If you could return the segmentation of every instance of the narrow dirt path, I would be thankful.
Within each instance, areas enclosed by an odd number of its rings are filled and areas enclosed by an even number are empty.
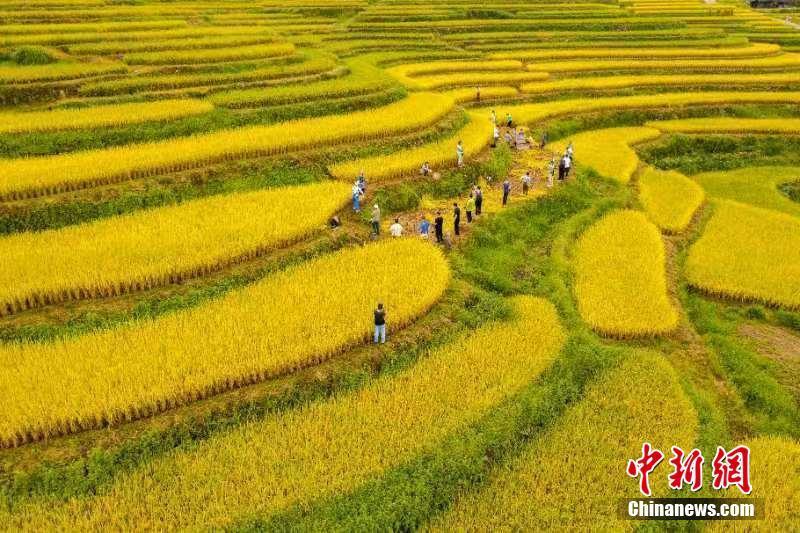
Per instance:
[[[403,228],[403,236],[418,236],[421,222],[424,218],[431,224],[430,237],[434,237],[433,224],[438,212],[445,218],[444,230],[446,243],[456,245],[466,239],[471,232],[472,225],[490,215],[503,211],[502,198],[503,182],[507,176],[481,176],[476,184],[482,188],[484,198],[481,216],[474,216],[472,224],[467,221],[465,206],[471,191],[465,190],[460,196],[448,198],[435,198],[423,197],[418,209],[393,215],[388,217],[384,216],[381,222],[381,235],[389,235],[389,227],[398,219]],[[508,207],[546,195],[549,189],[546,183],[547,164],[553,154],[549,151],[536,148],[521,150],[515,150],[512,164],[507,177],[511,185],[511,192],[508,199]],[[461,211],[460,236],[454,236],[453,215],[454,203],[457,203]],[[526,170],[530,170],[533,180],[527,195],[523,192],[521,179]]]

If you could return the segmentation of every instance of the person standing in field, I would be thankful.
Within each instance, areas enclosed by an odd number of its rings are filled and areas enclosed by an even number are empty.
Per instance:
[[[390,232],[391,236],[395,238],[397,237],[401,237],[403,232],[403,228],[399,221],[399,218],[395,218],[394,223],[390,227]]]
[[[378,204],[374,204],[371,217],[371,222],[373,233],[376,237],[380,235],[380,222],[381,212]]]
[[[509,195],[511,190],[511,186],[509,181],[507,177],[503,183],[503,189],[502,204],[504,208],[507,204]]]
[[[419,230],[420,237],[424,239],[429,239],[429,232],[430,224],[425,216],[420,223]]]
[[[441,211],[437,211],[435,221],[435,234],[437,243],[441,244],[443,241],[443,227],[444,219],[441,213]]]
[[[465,205],[465,209],[467,221],[467,223],[471,223],[473,219],[473,213],[475,209],[475,203],[474,194],[470,193]]]
[[[493,125],[497,125],[497,118],[495,110],[492,110],[490,114],[490,120]]]
[[[565,162],[565,156],[560,159],[558,167],[558,178],[559,182],[564,180]]]
[[[564,157],[564,168],[565,166],[564,175],[565,180],[569,175],[571,169],[572,163],[572,158],[571,156],[568,152]]]
[[[500,132],[499,128],[495,125],[493,128],[493,139],[492,148],[496,148],[498,141],[500,137]]]
[[[522,186],[522,190],[524,195],[528,195],[528,194],[532,179],[530,169],[521,177]]]
[[[475,197],[475,212],[476,216],[480,215],[482,211],[483,197],[483,193],[479,185],[475,187],[474,195]]]
[[[458,167],[459,167],[463,166],[464,158],[464,150],[462,140],[459,140],[457,144],[456,150],[457,158],[457,163]]]
[[[356,214],[360,212],[360,201],[362,193],[357,181],[355,182],[352,189],[352,194],[353,210]]]
[[[506,142],[509,146],[515,146],[515,138],[508,132],[510,131],[506,131],[504,135],[504,138]]]
[[[506,117],[506,125],[508,128],[512,128],[513,124],[513,120],[512,116],[510,112],[507,112]]]
[[[460,235],[460,227],[461,211],[456,201],[453,204],[453,216],[454,232],[456,236]]]
[[[379,339],[381,344],[385,343],[386,339],[386,312],[382,303],[379,302],[374,312],[374,343],[378,345]]]
[[[574,147],[572,141],[570,141],[566,149],[566,154],[570,157],[568,158],[572,158],[574,153]]]
[[[554,155],[548,165],[547,187],[550,188],[553,186],[554,174],[555,174],[556,164],[555,156]]]
[[[546,130],[542,133],[540,145],[540,149],[544,149],[548,141],[548,134]]]
[[[357,183],[361,190],[361,194],[366,194],[366,182],[364,170],[361,170],[359,174],[357,179]]]

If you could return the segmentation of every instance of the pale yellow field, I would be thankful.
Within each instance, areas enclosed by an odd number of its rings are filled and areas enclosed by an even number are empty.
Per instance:
[[[677,325],[678,315],[667,293],[664,246],[658,229],[640,212],[629,210],[620,210],[606,215],[586,231],[577,242],[574,259],[575,279],[575,294],[581,316],[593,328],[603,334],[619,337],[651,336],[666,333],[674,329]]]
[[[795,309],[800,307],[800,219],[790,215],[726,200],[714,201],[714,213],[704,230],[702,236],[690,249],[686,264],[686,276],[692,285],[706,292],[739,300],[756,300]]]

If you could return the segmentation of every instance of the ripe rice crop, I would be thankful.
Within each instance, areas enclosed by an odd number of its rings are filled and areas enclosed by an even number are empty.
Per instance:
[[[800,219],[793,216],[732,201],[719,201],[714,203],[714,213],[700,239],[690,248],[686,264],[686,276],[691,285],[707,293],[745,301],[754,300],[795,309],[800,308]]]
[[[629,147],[633,144],[653,139],[660,136],[660,132],[654,128],[634,127],[622,127],[588,131],[562,140],[551,145],[551,150],[562,153],[566,150],[568,142],[573,142],[575,160],[582,165],[590,167],[605,177],[612,178],[623,183],[627,183],[637,169],[639,161],[638,155]]]
[[[676,133],[731,133],[735,134],[754,133],[769,134],[776,133],[795,134],[800,132],[800,119],[782,118],[771,119],[767,118],[762,119],[758,118],[721,118],[700,118],[649,122],[648,126],[660,129],[665,132]]]
[[[520,92],[514,87],[494,86],[480,87],[480,96],[481,100],[500,98],[511,98],[517,96]],[[445,92],[446,95],[453,98],[458,103],[477,102],[477,91],[473,88],[464,88],[462,89],[456,89]]]
[[[590,43],[586,43],[587,48],[566,49],[556,49],[493,53],[488,56],[494,59],[515,59],[523,61],[550,59],[605,58],[637,58],[641,59],[654,58],[701,58],[710,57],[714,58],[723,57],[760,57],[778,54],[781,47],[773,44],[755,43],[746,47],[720,48],[704,48],[700,47],[682,48],[652,48],[638,47],[633,49],[617,48],[592,47]]]
[[[386,70],[390,73],[402,79],[416,76],[452,73],[497,71],[516,70],[523,68],[522,62],[518,60],[500,60],[496,61],[440,61],[406,64],[393,67]]]
[[[337,98],[374,92],[390,86],[393,82],[379,69],[362,61],[353,60],[347,63],[350,73],[345,77],[309,83],[304,83],[221,92],[212,95],[208,98],[216,105],[234,108],[247,107],[262,105],[276,105],[293,103],[324,98]]]
[[[122,73],[126,71],[126,66],[120,63],[110,62],[98,62],[94,63],[57,63],[45,65],[29,66],[0,66],[0,82],[8,84],[66,80],[101,75]]]
[[[275,155],[298,149],[386,136],[423,128],[437,121],[453,108],[453,100],[445,96],[428,93],[416,93],[401,101],[379,108],[333,116],[296,120],[269,126],[255,126],[157,142],[35,158],[0,161],[0,173],[4,178],[0,185],[0,199],[31,197],[112,183],[162,173],[190,169],[210,163],[252,156]]]
[[[610,70],[619,71],[648,70],[663,70],[667,71],[682,70],[690,71],[694,70],[727,71],[777,70],[800,67],[800,55],[790,54],[785,54],[760,58],[722,59],[694,59],[646,60],[640,59],[618,60],[557,61],[528,64],[527,69],[533,71],[555,73]]]
[[[720,86],[724,87],[753,85],[758,86],[781,86],[796,87],[800,80],[800,73],[792,72],[782,72],[778,73],[752,74],[741,73],[737,74],[685,74],[663,75],[626,75],[603,77],[585,77],[558,79],[535,83],[526,83],[521,86],[521,90],[526,93],[545,93],[565,91],[590,90],[602,90],[624,88],[655,86],[677,86],[681,87],[690,86],[699,87]]]
[[[0,27],[0,35],[27,34],[73,33],[84,33],[89,32],[106,33],[162,29],[187,28],[187,22],[180,20],[150,20],[146,21],[140,21],[73,23],[31,24],[5,24]]]
[[[180,25],[170,27],[139,30],[135,27],[112,33],[101,31],[95,31],[91,28],[80,28],[72,32],[67,28],[62,28],[69,25],[58,25],[58,29],[44,33],[29,33],[0,36],[0,44],[9,45],[34,44],[69,45],[81,46],[79,43],[92,43],[85,46],[110,46],[110,49],[99,48],[95,50],[87,49],[79,52],[74,50],[72,46],[67,46],[67,50],[71,53],[94,53],[98,55],[113,53],[120,53],[119,46],[125,43],[138,42],[144,46],[153,45],[157,47],[159,43],[179,40],[184,43],[201,38],[212,38],[216,36],[245,35],[265,35],[264,29],[244,26],[216,27],[209,26],[195,27]]]
[[[375,301],[383,301],[387,307],[390,327],[396,330],[427,311],[441,296],[449,282],[449,269],[443,256],[435,247],[416,239],[403,239],[335,253],[297,265],[220,299],[189,310],[51,344],[12,344],[0,348],[0,361],[4,369],[0,387],[4,392],[0,417],[0,440],[5,446],[147,416],[175,406],[321,362],[368,337]]]
[[[482,115],[474,113],[470,115],[470,122],[452,137],[426,145],[389,154],[355,160],[336,164],[329,167],[329,171],[336,179],[354,181],[360,170],[364,170],[368,179],[377,182],[407,174],[418,174],[420,167],[427,160],[434,170],[440,170],[443,166],[452,165],[457,161],[456,148],[458,140],[462,140],[466,157],[472,157],[482,151],[489,143],[491,136],[491,126]]]
[[[764,521],[747,521],[739,522],[743,526],[737,529],[743,532],[758,531],[790,531],[795,529],[800,519],[800,443],[783,436],[762,436],[745,443],[750,449],[752,458],[751,469],[751,478],[752,492],[750,496],[754,498],[763,498],[762,507],[758,510],[763,512]],[[709,523],[708,530],[713,532],[730,530],[723,521]],[[736,488],[727,490],[726,497],[742,497]]]
[[[531,123],[568,114],[584,113],[614,109],[615,110],[683,106],[752,103],[778,103],[793,104],[800,103],[800,92],[759,92],[719,91],[721,92],[677,93],[663,93],[656,97],[647,94],[641,95],[614,97],[584,98],[511,106],[501,111],[511,111],[515,120],[519,123]]]
[[[28,112],[0,112],[0,133],[23,133],[117,126],[153,121],[169,120],[213,111],[213,105],[198,100],[182,99],[180,100],[164,100],[151,102],[105,105],[83,108]]]
[[[586,231],[577,242],[574,261],[575,275],[575,294],[581,316],[594,329],[603,334],[621,338],[647,336],[667,333],[677,326],[678,315],[668,296],[665,269],[665,250],[659,231],[641,212],[629,210],[614,211],[605,216]]]
[[[257,45],[240,47],[229,47],[213,49],[185,50],[169,50],[128,54],[124,55],[124,61],[128,64],[160,65],[167,64],[184,64],[207,63],[269,58],[292,55],[296,49],[292,43],[269,43]]]
[[[501,72],[497,73],[479,72],[447,74],[410,78],[404,83],[407,87],[416,89],[429,90],[445,87],[454,87],[468,85],[477,86],[518,84],[524,82],[539,81],[549,78],[547,73],[519,71],[521,72]]]
[[[197,38],[183,38],[134,41],[117,40],[106,42],[85,43],[68,46],[68,50],[71,54],[84,55],[129,54],[136,52],[148,52],[168,50],[183,50],[231,47],[269,43],[275,41],[277,37],[267,34],[245,34],[215,35],[205,36]]]
[[[132,76],[107,81],[85,84],[79,89],[79,94],[87,96],[100,96],[142,91],[163,90],[256,82],[320,74],[337,68],[338,64],[334,59],[326,56],[313,56],[302,62],[285,64],[269,65],[239,72],[216,72],[193,74],[154,75]]]
[[[637,523],[620,519],[615,512],[609,512],[610,502],[620,498],[640,496],[636,485],[624,474],[625,458],[640,456],[642,442],[647,441],[662,450],[669,450],[674,444],[690,450],[698,432],[698,420],[694,408],[683,392],[675,372],[663,357],[651,352],[636,351],[622,364],[588,389],[583,399],[556,422],[554,427],[536,439],[516,458],[496,470],[482,490],[465,493],[449,511],[434,521],[431,531],[540,531],[560,529],[567,523],[575,530],[619,531],[636,530]],[[653,490],[664,498],[666,485],[651,477]]]
[[[671,41],[661,38],[657,35],[630,39],[608,39],[617,35],[594,34],[594,40],[590,37],[583,39],[579,36],[557,41],[536,39],[541,36],[537,33],[533,39],[526,39],[530,35],[523,32],[517,33],[508,33],[500,32],[496,39],[492,39],[482,44],[468,45],[468,48],[478,50],[483,49],[488,50],[497,49],[498,51],[489,54],[489,57],[498,57],[497,54],[511,54],[510,50],[514,50],[524,53],[532,50],[543,51],[553,49],[557,50],[582,49],[589,47],[595,44],[604,48],[686,48],[690,45],[696,47],[703,48],[724,47],[728,48],[749,46],[749,42],[744,36],[729,36],[685,35],[680,38],[680,42]],[[492,38],[491,34],[483,34]],[[508,50],[503,49],[508,46]]]
[[[113,481],[101,494],[55,503],[49,500],[31,501],[12,510],[0,506],[0,526],[7,530],[141,529],[147,527],[164,530],[224,527],[252,515],[267,517],[295,505],[307,505],[317,499],[349,492],[391,469],[435,448],[441,441],[475,421],[538,377],[553,362],[565,338],[554,308],[544,300],[528,297],[514,299],[517,318],[509,323],[491,324],[431,353],[407,370],[378,379],[360,390],[291,410],[214,435],[194,448],[165,455]],[[384,244],[386,265],[392,264],[388,249],[401,244]],[[401,269],[397,272],[417,275],[429,269]],[[437,253],[423,243],[414,243],[429,254]],[[409,280],[409,285],[417,289],[424,286]]]
[[[639,198],[650,219],[666,233],[677,233],[686,229],[696,211],[704,201],[704,191],[696,182],[675,171],[663,171],[648,167],[639,177],[638,181],[639,189]]]
[[[800,217],[800,206],[778,190],[781,184],[793,182],[800,180],[800,170],[796,167],[750,167],[735,170],[703,173],[693,176],[693,179],[699,183],[710,197],[737,201],[755,206],[782,212]]]
[[[723,38],[729,36],[720,29],[704,28],[672,28],[661,30],[630,30],[622,32],[601,32],[581,30],[577,31],[519,31],[487,30],[477,33],[464,33],[458,32],[444,34],[440,37],[445,41],[456,42],[462,42],[472,45],[476,43],[500,43],[505,44],[516,43],[527,49],[531,48],[530,41],[536,42],[537,47],[540,41],[550,41],[555,38],[597,42],[603,42],[603,47],[612,46],[604,41],[610,41],[616,43],[646,39],[660,39],[666,42],[682,41],[690,39]]]
[[[43,232],[14,234],[0,239],[0,252],[8,261],[0,273],[0,315],[58,301],[111,296],[175,282],[202,275],[303,237],[324,225],[328,218],[347,203],[351,191],[347,185],[335,183],[322,183],[308,186],[277,189],[209,198],[167,207],[152,209],[81,225]]]
[[[437,87],[463,85],[472,83],[484,85],[501,84],[505,81],[511,81],[525,78],[525,72],[518,72],[524,67],[520,61],[512,60],[480,61],[463,61],[433,61],[400,65],[386,69],[389,74],[408,87],[420,89],[432,89]]]

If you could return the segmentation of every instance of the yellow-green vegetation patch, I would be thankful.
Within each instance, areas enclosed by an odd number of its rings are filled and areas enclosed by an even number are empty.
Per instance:
[[[227,61],[235,61],[253,59],[259,59],[292,55],[296,49],[292,43],[269,43],[256,45],[237,47],[228,47],[212,49],[190,50],[169,50],[128,54],[124,55],[124,61],[129,64],[143,64],[150,65],[209,63]]]
[[[649,94],[640,94],[628,96],[585,98],[515,105],[507,108],[518,122],[529,123],[559,116],[606,110],[617,110],[643,108],[665,108],[702,105],[724,105],[749,103],[794,104],[800,103],[800,92],[792,91],[783,92],[769,91],[710,91],[706,92],[696,92],[664,93],[656,96]]]
[[[126,71],[126,66],[120,63],[112,62],[97,62],[93,63],[57,63],[45,65],[23,66],[12,66],[0,65],[0,83],[25,83],[64,80],[116,73],[122,73]]]
[[[514,299],[515,317],[511,322],[490,324],[435,351],[408,370],[378,379],[361,390],[253,422],[219,434],[190,450],[168,454],[122,477],[100,495],[74,498],[58,503],[45,499],[22,503],[12,511],[0,505],[0,529],[28,530],[157,529],[161,530],[223,528],[236,520],[256,515],[265,516],[327,496],[346,493],[386,471],[436,447],[448,436],[474,422],[539,376],[558,355],[565,337],[554,306],[540,298],[522,297]]]
[[[213,94],[209,98],[214,104],[233,108],[242,107],[255,107],[261,105],[279,105],[326,98],[337,98],[369,93],[388,87],[395,82],[379,69],[363,61],[352,60],[347,63],[350,73],[343,77],[308,83],[300,82],[267,87],[261,87],[226,91]]]
[[[650,219],[666,233],[675,233],[683,231],[689,224],[693,215],[703,202],[705,195],[703,189],[695,182],[680,173],[673,171],[662,171],[648,166],[641,174],[638,179],[640,200]]]
[[[574,161],[581,165],[591,167],[603,176],[615,179],[623,183],[627,183],[638,168],[639,158],[630,145],[659,137],[660,132],[654,128],[632,127],[624,127],[598,130],[581,133],[552,144],[551,149],[562,153],[571,141],[574,149]]]
[[[615,512],[617,499],[640,496],[637,483],[624,474],[625,459],[639,457],[643,441],[649,442],[658,449],[667,450],[674,445],[691,448],[696,438],[699,424],[694,409],[684,394],[673,369],[660,355],[643,351],[634,353],[617,369],[589,388],[584,399],[565,414],[555,427],[538,438],[517,458],[497,471],[483,490],[467,494],[456,503],[453,509],[434,522],[432,531],[491,531],[495,530],[540,531],[563,528],[564,523],[577,530],[609,531],[633,530],[637,523],[619,519]],[[667,485],[652,482],[654,493],[664,495]]]
[[[0,174],[4,179],[0,184],[0,197],[26,197],[78,189],[143,177],[159,172],[169,172],[183,170],[214,162],[257,156],[276,155],[290,150],[328,145],[340,142],[379,138],[424,128],[438,121],[453,108],[453,99],[441,95],[426,93],[416,93],[403,100],[383,107],[345,114],[297,120],[272,125],[235,128],[189,137],[181,137],[168,140],[36,158],[11,159],[0,161]]]
[[[782,118],[755,119],[735,118],[721,118],[711,117],[663,121],[656,121],[648,122],[647,126],[659,129],[664,132],[697,133],[727,133],[734,134],[757,133],[765,134],[778,133],[797,134],[800,130],[800,119]]]
[[[500,98],[511,98],[516,96],[520,93],[515,87],[497,86],[490,86],[488,87],[471,88],[454,89],[443,93],[453,98],[457,103],[478,102],[485,100]]]
[[[22,133],[116,126],[123,126],[150,121],[165,121],[208,112],[214,109],[212,103],[189,99],[172,100],[95,106],[84,108],[26,112],[0,112],[0,133]]]
[[[796,87],[800,80],[800,73],[794,72],[778,72],[774,73],[750,74],[746,73],[726,74],[682,74],[664,75],[660,74],[646,75],[639,75],[593,76],[555,79],[547,81],[522,84],[521,90],[526,93],[546,93],[562,91],[602,91],[614,89],[655,86],[660,87],[676,86],[681,87],[709,87],[716,86],[726,88],[736,86]]]
[[[335,178],[343,180],[354,180],[360,171],[364,171],[367,179],[377,181],[412,173],[418,172],[424,162],[428,162],[434,172],[443,166],[451,165],[457,161],[457,143],[461,140],[465,157],[471,158],[482,151],[489,143],[491,135],[491,126],[482,115],[471,113],[469,123],[452,137],[426,145],[390,154],[354,160],[330,166],[329,171]]]
[[[574,259],[575,279],[575,294],[581,316],[594,329],[603,334],[618,337],[650,336],[669,332],[677,326],[678,315],[668,296],[665,269],[665,251],[660,232],[641,211],[621,210],[606,215],[586,231],[577,242]]]
[[[702,236],[690,249],[686,264],[686,275],[691,285],[706,292],[739,300],[755,300],[791,308],[800,308],[800,219],[791,215],[727,200],[721,200],[714,203],[714,213]]]
[[[614,58],[635,58],[639,59],[656,58],[685,58],[692,57],[696,58],[719,57],[756,57],[776,54],[780,52],[780,46],[774,44],[756,43],[746,47],[717,48],[687,47],[665,48],[667,47],[651,48],[639,47],[628,49],[616,47],[612,48],[597,47],[587,43],[586,48],[560,49],[548,49],[513,52],[504,52],[489,54],[491,59],[514,59],[526,61],[549,59]]]
[[[701,173],[692,177],[705,189],[709,197],[732,200],[782,212],[793,215],[800,216],[800,204],[791,200],[781,193],[778,188],[781,184],[800,181],[800,167],[749,167],[735,170]]]

